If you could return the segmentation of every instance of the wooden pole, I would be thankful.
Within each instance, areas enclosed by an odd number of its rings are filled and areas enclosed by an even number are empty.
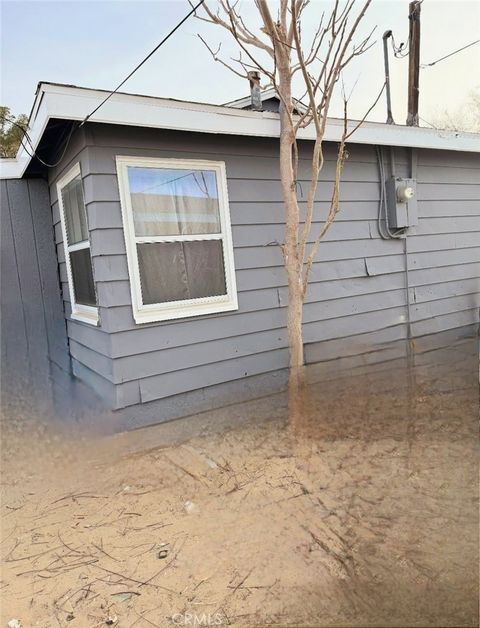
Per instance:
[[[416,0],[409,3],[409,65],[408,88],[408,106],[407,125],[412,126],[419,126],[418,106],[419,104],[419,80],[420,58],[420,22],[421,2]]]

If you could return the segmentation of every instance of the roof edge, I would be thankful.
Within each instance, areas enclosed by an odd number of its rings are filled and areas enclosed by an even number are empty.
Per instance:
[[[235,108],[242,109],[250,104],[251,104],[251,96],[250,95],[225,103],[222,106]],[[280,102],[280,99],[274,87],[261,91],[260,95],[261,99],[261,103],[272,98],[277,98]],[[292,98],[296,109],[303,114],[308,108],[299,100],[295,98]]]
[[[90,122],[155,128],[202,133],[278,138],[280,131],[279,117],[277,113],[252,111],[229,106],[194,102],[117,92],[90,118]],[[373,122],[364,122],[349,139],[349,143],[405,147],[480,153],[480,134],[438,130],[421,127],[410,127]],[[49,120],[53,118],[76,121],[83,121],[104,99],[107,91],[54,83],[41,82],[38,87],[29,122],[29,132],[33,147],[37,149]],[[0,178],[21,178],[32,158],[22,147],[14,160],[0,160]],[[343,129],[343,119],[328,118],[324,137],[325,141],[340,141]],[[298,138],[302,140],[315,140],[315,132],[311,126],[300,130]],[[349,120],[348,127],[353,130],[359,121]]]

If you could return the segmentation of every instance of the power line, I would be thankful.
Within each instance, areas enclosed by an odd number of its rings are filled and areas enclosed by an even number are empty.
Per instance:
[[[77,127],[73,122],[68,134],[65,145],[59,158],[53,163],[48,163],[41,158],[36,152],[32,141],[27,129],[22,126],[12,119],[7,117],[3,119],[17,127],[25,134],[20,138],[20,142],[25,151],[30,158],[35,158],[42,164],[50,168],[56,167],[62,160],[65,154],[74,131]],[[26,138],[28,145],[24,143],[24,138]]]
[[[438,63],[464,50],[480,42],[480,38],[479,40],[474,41],[469,44],[442,57],[438,59],[433,62],[427,64],[423,64],[420,66],[422,69],[433,66]]]
[[[410,37],[408,37],[407,42],[401,42],[399,46],[397,46],[395,40],[394,36],[392,31],[392,36],[391,43],[395,58],[404,58],[408,56],[409,52],[408,46],[409,46]]]
[[[424,122],[432,128],[437,129],[438,131],[438,127],[437,127],[433,124],[425,119],[419,116],[419,119]]]
[[[77,125],[73,122],[68,134],[64,148],[60,157],[55,163],[49,164],[39,157],[34,148],[33,143],[28,133],[28,131],[12,119],[5,118],[9,123],[13,124],[22,130],[29,145],[29,149],[24,142],[23,136],[20,140],[22,146],[30,158],[36,157],[39,162],[50,168],[55,167],[61,162],[64,157],[72,136],[75,131],[86,123],[91,117],[95,113],[110,99],[142,65],[174,34],[183,24],[206,0],[200,0],[191,10],[159,43],[128,75],[94,110],[83,119],[81,123]]]
[[[89,114],[84,119],[80,124],[79,128],[85,124],[91,116],[95,114],[124,84],[159,48],[180,28],[183,24],[206,0],[200,0],[182,20],[170,31],[148,55],[141,61],[113,91],[109,93],[107,97]]]

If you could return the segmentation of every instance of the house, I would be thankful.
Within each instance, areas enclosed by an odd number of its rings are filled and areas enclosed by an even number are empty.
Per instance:
[[[85,124],[80,124],[105,98],[109,92],[41,82],[31,111],[29,139],[14,160],[2,160],[2,362],[13,383],[38,357],[47,356],[52,369],[68,371],[91,387],[118,416],[134,425],[169,418],[280,390],[286,383],[288,359],[286,321],[287,290],[280,249],[285,226],[278,167],[279,121],[273,94],[266,95],[266,111],[250,111],[248,100],[219,106],[122,93],[114,94]],[[480,139],[478,135],[366,122],[351,137],[341,189],[341,212],[320,249],[306,299],[304,318],[306,363],[357,355],[359,363],[388,361],[404,354],[406,337],[419,338],[449,329],[453,335],[474,332],[480,303]],[[328,206],[336,148],[344,121],[331,119],[326,127],[325,162],[318,194],[318,222]],[[301,130],[299,195],[305,191],[313,130]],[[415,197],[396,212],[394,182],[406,182]],[[391,230],[386,234],[382,211],[389,211]]]

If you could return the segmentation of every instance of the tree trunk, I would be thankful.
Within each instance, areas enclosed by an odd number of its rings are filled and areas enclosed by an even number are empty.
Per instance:
[[[279,54],[278,72],[279,76],[279,91],[281,95],[280,114],[281,131],[280,136],[280,172],[286,216],[285,244],[283,248],[284,262],[288,280],[288,298],[287,327],[289,347],[289,418],[293,425],[298,425],[302,419],[305,377],[304,368],[303,335],[302,324],[304,295],[303,280],[303,258],[300,254],[299,241],[299,222],[300,214],[296,191],[296,171],[294,161],[294,145],[296,140],[291,121],[293,106],[291,91],[291,78],[289,52],[285,51],[285,58]]]
[[[302,325],[303,313],[303,302],[304,300],[302,274],[300,265],[300,273],[296,267],[288,275],[288,290],[289,297],[287,315],[287,327],[289,347],[289,388],[288,392],[289,416],[292,426],[300,427],[305,410],[305,375],[303,341],[303,329]]]

